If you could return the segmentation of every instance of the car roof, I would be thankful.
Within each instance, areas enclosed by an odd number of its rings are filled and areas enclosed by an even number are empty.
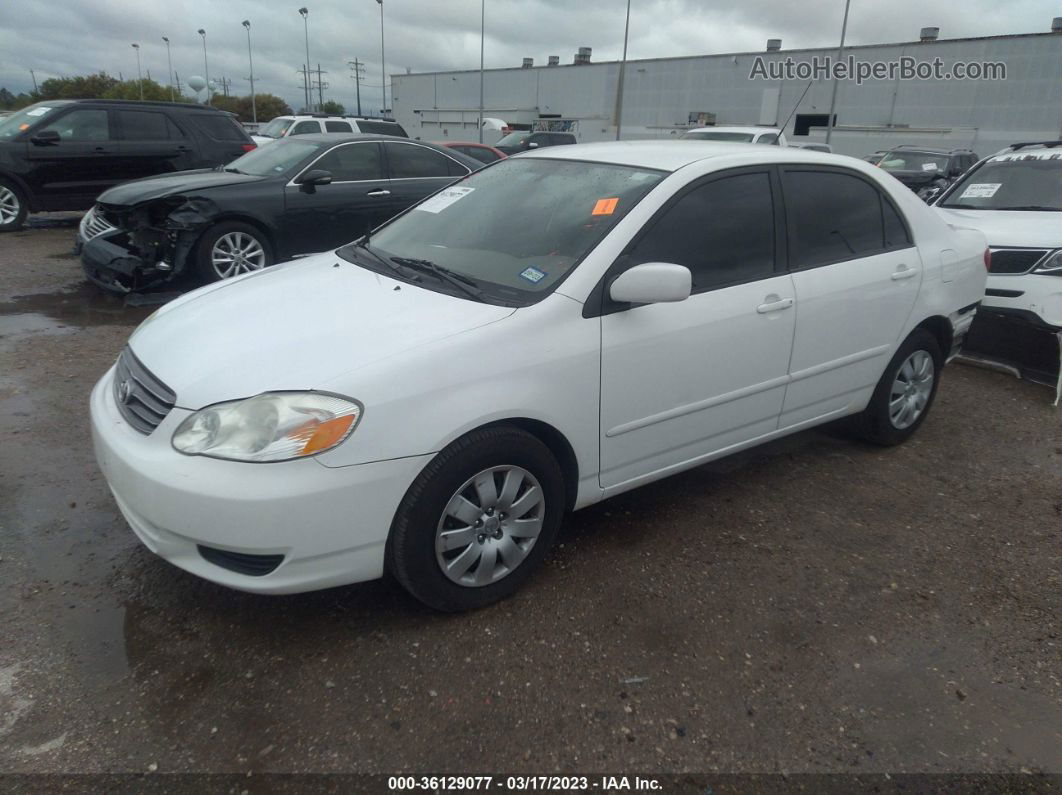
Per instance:
[[[483,163],[456,151],[451,151],[447,148],[425,141],[416,140],[401,136],[394,136],[375,133],[314,133],[283,138],[276,142],[281,144],[302,141],[326,145],[328,149],[347,142],[366,141],[392,142],[424,146],[441,152],[467,166],[481,167]]]
[[[739,155],[755,155],[755,161],[761,163],[809,163],[840,166],[860,170],[866,163],[856,158],[807,149],[736,142],[683,140],[651,140],[589,143],[534,150],[514,155],[518,159],[529,158],[564,159],[606,163],[667,171],[675,171],[692,163],[712,158]]]
[[[767,133],[779,133],[780,129],[775,127],[761,126],[714,125],[708,126],[690,128],[687,132],[698,134],[705,132],[720,131],[750,133],[754,134]]]
[[[462,141],[434,141],[433,144],[440,146],[463,146],[480,147],[490,149],[495,148],[485,143]]]
[[[113,99],[101,98],[80,98],[65,100],[43,100],[48,104],[99,104],[138,107],[150,107],[226,114],[235,115],[228,111],[210,106],[188,102],[184,103],[163,101]]]

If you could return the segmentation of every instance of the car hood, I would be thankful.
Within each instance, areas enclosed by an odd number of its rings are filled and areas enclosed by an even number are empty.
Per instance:
[[[98,201],[103,204],[130,206],[169,196],[200,192],[208,189],[238,184],[244,184],[262,181],[265,177],[247,175],[213,169],[201,169],[148,177],[124,183],[109,189],[100,195]]]
[[[370,271],[327,252],[196,290],[162,307],[136,330],[128,343],[141,362],[176,393],[178,406],[196,410],[216,402],[253,396],[265,391],[314,389],[343,375],[412,349],[502,319],[516,310],[438,293]]]
[[[949,224],[980,230],[985,235],[991,247],[1033,247],[1056,248],[1062,247],[1062,212],[1033,211],[971,210],[933,207]]]

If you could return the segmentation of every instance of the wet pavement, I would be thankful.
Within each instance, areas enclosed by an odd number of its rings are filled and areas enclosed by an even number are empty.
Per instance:
[[[866,447],[832,430],[804,433],[629,493],[571,516],[543,570],[515,598],[476,613],[445,617],[428,612],[387,581],[287,597],[241,595],[199,580],[153,557],[126,528],[93,461],[87,422],[87,394],[150,308],[133,308],[84,284],[70,250],[75,219],[34,219],[33,229],[0,237],[0,771],[449,772],[1062,772],[1062,420],[1048,390],[996,372],[949,366],[933,413],[912,443],[889,451]]]

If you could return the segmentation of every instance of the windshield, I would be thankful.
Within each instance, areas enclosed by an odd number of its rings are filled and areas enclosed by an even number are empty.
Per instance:
[[[993,210],[1020,209],[1036,209],[1062,211],[1062,153],[1049,151],[1031,153],[1013,153],[992,158],[958,182],[940,207]]]
[[[901,151],[893,151],[885,154],[878,165],[887,171],[920,171],[945,173],[947,169],[948,157],[944,155],[936,155],[924,153]]]
[[[284,139],[272,145],[256,148],[228,164],[225,169],[255,176],[275,176],[286,172],[322,148],[322,144],[290,139]]]
[[[283,136],[290,126],[294,123],[294,119],[286,118],[275,118],[256,133],[256,134],[263,137],[275,138],[279,138]]]
[[[754,135],[750,133],[735,132],[715,131],[706,132],[698,130],[690,130],[683,134],[682,138],[701,140],[708,140],[752,143]]]
[[[0,120],[0,140],[10,139],[27,129],[55,111],[59,109],[59,105],[47,103],[38,103],[27,107],[7,117]]]
[[[666,175],[662,172],[632,167],[540,158],[514,158],[486,168],[435,194],[371,236],[371,249],[383,258],[397,257],[430,261],[461,276],[469,277],[483,293],[484,299],[508,305],[529,305],[552,291],[643,196]],[[369,267],[380,268],[356,246],[350,246],[340,251],[341,256]],[[426,274],[420,283],[424,287],[446,289],[441,281]]]
[[[502,138],[494,145],[499,148],[507,146],[518,146],[522,143],[528,140],[531,136],[531,132],[515,132],[507,135]]]

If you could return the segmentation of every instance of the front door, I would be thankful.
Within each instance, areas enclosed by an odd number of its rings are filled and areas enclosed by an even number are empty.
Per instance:
[[[689,266],[693,276],[693,294],[684,302],[610,308],[607,301],[601,323],[601,486],[614,492],[678,469],[775,430],[784,398],[795,317],[792,277],[784,272],[779,252],[783,229],[772,199],[779,188],[768,170],[753,169],[714,175],[687,188],[661,210],[632,243],[609,276],[641,262],[667,262]]]
[[[36,145],[31,138],[27,144],[27,158],[32,165],[27,179],[38,198],[41,208],[48,210],[81,209],[90,206],[98,195],[121,180],[119,143],[113,129],[113,120],[109,111],[102,108],[76,107],[63,113],[43,127],[33,131],[34,136],[47,130],[59,133],[59,142]]]
[[[343,143],[334,147],[304,169],[303,174],[313,170],[325,170],[333,176],[331,184],[316,186],[311,190],[299,183],[299,176],[285,187],[285,213],[282,221],[288,255],[312,253],[338,247],[359,238],[394,214],[389,180],[385,177],[380,144],[374,141]]]

